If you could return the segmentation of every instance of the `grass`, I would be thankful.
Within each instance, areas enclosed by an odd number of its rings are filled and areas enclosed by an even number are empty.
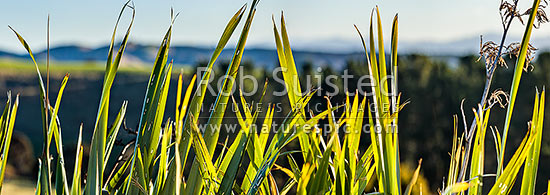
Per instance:
[[[115,26],[105,67],[103,85],[92,137],[88,164],[83,163],[82,132],[78,140],[74,171],[70,174],[66,170],[58,111],[65,87],[69,82],[69,74],[65,75],[55,100],[50,102],[49,86],[45,85],[41,73],[43,69],[36,61],[30,47],[20,34],[12,29],[31,57],[34,67],[8,61],[6,67],[21,70],[36,70],[40,94],[44,142],[35,190],[36,194],[225,194],[410,194],[417,188],[422,159],[417,165],[406,188],[401,182],[401,173],[398,129],[399,113],[409,101],[402,101],[397,82],[398,72],[397,50],[398,44],[398,16],[393,17],[390,52],[387,59],[379,9],[371,11],[369,39],[365,39],[356,27],[364,48],[368,72],[373,83],[371,90],[372,96],[348,92],[344,106],[337,106],[327,97],[326,108],[318,112],[306,110],[306,106],[319,89],[302,89],[299,81],[284,17],[280,18],[280,31],[273,17],[273,31],[280,65],[291,110],[279,125],[273,121],[274,107],[269,107],[265,115],[246,102],[263,101],[269,81],[265,83],[262,95],[258,100],[251,100],[238,93],[233,79],[237,74],[259,1],[254,0],[248,9],[245,4],[229,21],[208,64],[206,73],[184,85],[181,73],[178,78],[175,116],[165,116],[168,91],[171,85],[173,64],[168,61],[172,31],[170,24],[160,44],[144,95],[135,141],[128,145],[128,158],[117,162],[119,166],[109,167],[107,163],[115,158],[111,153],[126,114],[127,102],[123,102],[116,117],[109,116],[110,91],[119,68],[132,27],[135,11],[129,1],[124,5]],[[506,121],[502,135],[496,130],[491,132],[494,137],[499,164],[493,185],[483,185],[483,178],[493,176],[485,172],[485,143],[492,104],[483,103],[473,110],[475,127],[473,132],[458,134],[458,117],[456,117],[449,173],[440,194],[482,194],[482,186],[490,194],[509,194],[522,169],[520,194],[533,194],[539,161],[545,100],[545,90],[536,93],[532,117],[523,141],[508,161],[504,159],[506,138],[515,99],[527,53],[527,47],[537,12],[533,11],[527,24],[516,67]],[[216,60],[244,17],[244,22],[235,51],[224,78],[222,88],[215,101],[204,131],[200,130],[198,117],[205,102],[206,87]],[[12,131],[19,102],[17,96],[13,102],[8,93],[8,100],[0,121],[1,160],[0,185],[2,180]],[[236,115],[240,128],[230,144],[226,139],[221,150],[216,151],[216,145],[221,142],[218,127],[222,124],[227,108],[230,103],[237,108]],[[114,46],[118,22],[127,10],[132,11],[131,19],[118,48]],[[272,171],[281,171],[287,176],[285,181],[277,181]],[[363,138],[370,141],[369,147],[361,147],[360,142]],[[298,150],[287,150],[291,143],[300,145]],[[275,124],[278,128],[274,135],[267,134]],[[535,0],[532,9],[537,10],[541,1]],[[187,161],[192,162],[187,175],[185,170]],[[322,128],[317,125],[325,121],[330,125]],[[94,67],[80,71],[101,71]],[[473,145],[471,153],[462,147]],[[263,127],[255,126],[263,117]],[[364,125],[368,125],[368,133],[362,133]],[[74,70],[67,66],[56,71]],[[374,183],[374,189],[367,189],[368,183]],[[172,25],[177,16],[172,13]],[[67,174],[72,175],[72,181],[68,180]]]
[[[36,184],[31,181],[25,180],[10,180],[4,182],[2,190],[2,194],[13,194],[30,195],[35,194],[35,185]]]

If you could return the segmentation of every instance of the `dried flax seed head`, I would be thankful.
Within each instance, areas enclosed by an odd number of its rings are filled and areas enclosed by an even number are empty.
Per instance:
[[[548,3],[546,0],[542,0],[537,10],[537,13],[535,17],[535,23],[533,23],[533,27],[538,29],[539,28],[541,24],[549,22],[549,20],[544,10],[548,5]],[[519,16],[527,16],[531,14],[532,8],[529,8],[522,14]]]
[[[503,26],[506,26],[507,23],[515,17],[517,17],[523,25],[523,22],[524,24],[522,17],[521,19],[522,14],[517,10],[517,6],[518,0],[513,0],[512,2],[506,1],[501,0],[501,3],[499,7],[499,11],[500,13],[501,19]]]
[[[525,63],[523,67],[523,70],[527,72],[530,70],[532,71],[534,68],[534,67],[531,63],[531,62],[534,58],[535,54],[538,49],[529,43],[527,48],[526,59]],[[521,43],[517,42],[513,42],[515,43],[510,43],[506,48],[506,52],[504,53],[510,57],[510,58],[513,56],[518,57],[520,52],[521,47]]]
[[[502,89],[496,89],[491,95],[489,98],[488,103],[489,104],[488,108],[490,108],[497,104],[502,108],[505,108],[508,103],[509,99],[509,94],[505,93]]]
[[[499,45],[492,41],[483,42],[482,36],[480,39],[480,48],[478,61],[482,59],[483,57],[485,60],[485,65],[488,71],[494,64],[495,66],[495,61],[497,61],[497,63],[496,64],[507,67],[506,63],[501,54],[501,56],[498,55],[499,49]]]

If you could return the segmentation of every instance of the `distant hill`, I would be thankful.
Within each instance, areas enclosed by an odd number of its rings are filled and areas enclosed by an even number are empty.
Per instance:
[[[90,48],[72,45],[61,46],[50,48],[50,60],[69,62],[72,61],[105,61],[108,53],[108,46],[104,46],[96,48]],[[335,68],[342,68],[347,60],[359,58],[364,54],[358,52],[344,53],[318,52],[304,51],[297,50],[293,52],[296,63],[299,66],[307,62],[323,66],[329,65]],[[169,60],[173,59],[175,64],[182,65],[195,65],[200,62],[208,61],[213,53],[213,48],[184,46],[171,46],[169,54]],[[158,48],[154,46],[129,43],[123,56],[123,64],[142,65],[149,65],[154,62]],[[270,49],[250,48],[252,49],[246,49],[243,55],[243,60],[253,61],[256,65],[268,68],[272,68],[276,66],[278,62],[276,50]],[[18,54],[2,51],[0,51],[0,58],[5,58],[28,59],[28,55],[24,54]],[[218,61],[229,61],[233,55],[235,49],[225,49],[222,53]],[[43,50],[35,54],[38,59],[45,59],[47,55],[47,51]]]
[[[471,54],[475,54],[479,53],[480,35],[474,35],[445,41],[423,40],[412,41],[404,40],[399,40],[398,45],[398,52],[401,54],[405,54],[418,53],[430,56],[459,56]],[[319,51],[331,53],[348,53],[359,52],[363,50],[359,37],[348,39],[338,38],[319,40],[296,40],[291,43],[293,48],[304,51]],[[550,36],[533,36],[531,42],[536,47],[542,50],[546,51],[550,50]],[[493,41],[497,43],[500,41],[502,34],[498,33],[485,33],[483,36],[483,41]],[[506,43],[517,42],[521,41],[521,36],[509,35],[506,40]],[[259,43],[251,45],[255,47],[266,48],[272,47],[272,43]],[[390,51],[389,50],[390,39],[386,39],[386,52]]]
[[[297,40],[292,43],[294,56],[296,64],[300,66],[307,62],[320,66],[330,66],[335,69],[342,69],[348,60],[365,59],[360,41],[351,39],[327,39],[315,41]],[[479,35],[460,39],[440,42],[430,41],[400,41],[398,48],[400,54],[422,53],[429,56],[441,58],[452,63],[452,59],[460,56],[477,53],[479,49]],[[67,45],[50,48],[51,59],[56,61],[71,62],[105,62],[109,49],[107,45],[95,48],[84,47],[75,45]],[[177,65],[195,65],[200,62],[205,62],[209,60],[213,52],[214,47],[181,46],[173,45],[170,49],[169,57]],[[154,61],[158,49],[158,45],[148,45],[132,43],[128,43],[123,59],[122,66],[150,66]],[[269,68],[277,67],[278,61],[276,50],[268,43],[251,43],[246,48],[243,57],[244,61],[251,61],[258,66]],[[550,37],[534,37],[531,42],[542,51],[548,51],[550,47]],[[13,53],[5,51],[0,51],[0,58],[28,59],[27,54]],[[230,61],[235,49],[227,48],[221,55],[218,61]],[[490,40],[498,42],[501,36],[497,33],[488,33],[482,38],[486,41]],[[46,59],[46,50],[35,53],[38,59]],[[520,41],[519,37],[509,36],[506,43]],[[389,46],[385,50],[388,52]]]
[[[21,57],[16,54],[11,53],[3,51],[0,51],[0,58],[17,58]]]

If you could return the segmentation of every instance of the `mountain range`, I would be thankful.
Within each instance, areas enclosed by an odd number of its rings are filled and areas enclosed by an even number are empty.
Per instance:
[[[94,48],[90,48],[72,45],[61,46],[50,48],[50,60],[69,62],[86,62],[105,61],[109,47],[105,46]],[[317,51],[305,51],[295,50],[293,54],[297,65],[308,63],[320,65],[329,65],[338,68],[342,68],[347,60],[357,58],[362,56],[360,52],[340,53]],[[213,52],[213,48],[186,46],[171,46],[169,53],[169,58],[177,65],[195,65],[201,62],[207,62],[210,58]],[[145,45],[132,43],[128,43],[123,58],[123,64],[133,66],[139,66],[153,63],[157,53],[158,47],[149,45]],[[276,50],[272,49],[252,48],[244,50],[243,57],[243,61],[252,61],[255,65],[264,67],[271,68],[277,65],[278,61]],[[0,51],[0,58],[24,59],[28,59],[28,54],[20,54],[3,51]],[[235,49],[225,49],[220,56],[218,61],[230,61]],[[36,59],[45,59],[47,54],[46,50],[35,53]]]
[[[292,43],[295,62],[299,66],[305,63],[311,63],[317,66],[331,66],[332,68],[339,69],[343,68],[348,60],[364,60],[364,54],[360,42],[351,40],[337,39],[332,40],[314,41],[296,41]],[[459,40],[444,42],[432,42],[428,41],[410,42],[405,41],[399,42],[399,54],[420,53],[428,55],[449,58],[470,54],[476,54],[479,48],[479,37],[472,37]],[[64,46],[57,46],[50,49],[50,58],[55,61],[72,62],[101,62],[105,61],[109,49],[108,45],[95,48],[86,47],[74,45],[66,45]],[[177,65],[195,65],[201,62],[207,62],[212,54],[214,47],[187,46],[176,46],[170,47],[169,58]],[[127,48],[123,57],[123,66],[143,66],[154,62],[158,48],[157,46],[134,43],[128,43]],[[275,49],[267,49],[269,44],[260,44],[256,43],[248,46],[243,55],[243,61],[252,61],[255,65],[267,68],[272,68],[277,66],[278,60],[277,54]],[[539,38],[535,37],[532,41],[540,50],[548,50],[550,47],[550,37],[544,38]],[[0,58],[24,59],[28,59],[28,55],[4,51],[0,51]],[[219,61],[230,61],[235,49],[225,49],[219,58]],[[484,40],[499,40],[499,35],[495,34],[489,34],[484,36]],[[38,59],[45,59],[47,54],[46,49],[35,54]],[[512,37],[508,40],[520,40],[516,37]]]

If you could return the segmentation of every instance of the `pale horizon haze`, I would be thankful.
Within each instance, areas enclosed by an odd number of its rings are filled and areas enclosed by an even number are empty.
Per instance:
[[[356,24],[366,35],[371,11],[377,4],[380,10],[387,42],[390,33],[391,21],[397,12],[399,16],[399,39],[401,43],[447,42],[474,37],[484,34],[501,35],[502,27],[498,11],[499,0],[414,0],[339,0],[260,0],[247,45],[274,48],[271,16],[275,16],[278,27],[281,10],[284,12],[291,43],[299,48],[308,43],[316,43],[321,44],[325,41],[357,43],[351,47],[357,48],[360,44],[358,36],[352,25]],[[4,1],[0,9],[0,50],[20,53],[25,52],[7,25],[11,26],[24,36],[34,50],[43,50],[46,46],[46,28],[47,14],[51,15],[51,46],[78,45],[88,47],[102,46],[108,43],[118,14],[125,0],[99,0],[93,1],[45,0],[43,1]],[[136,43],[158,45],[170,23],[170,9],[180,13],[174,25],[173,41],[172,45],[214,46],[230,17],[245,3],[251,4],[251,0],[186,0],[160,0],[154,1],[134,0],[136,11],[134,27],[129,40]],[[533,39],[550,38],[550,25],[544,25],[533,32]],[[510,37],[521,37],[524,28],[519,22],[515,22],[510,32]],[[122,36],[130,17],[129,11],[123,17],[118,35]],[[520,10],[525,10],[531,6],[531,1],[522,0],[520,4]],[[235,34],[231,43],[235,43],[237,38]]]

